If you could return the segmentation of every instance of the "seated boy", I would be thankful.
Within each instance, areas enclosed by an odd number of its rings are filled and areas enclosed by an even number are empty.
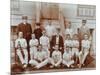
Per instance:
[[[74,64],[74,60],[71,58],[73,57],[71,49],[69,46],[66,46],[63,54],[63,61],[62,62],[65,66],[70,67],[74,67],[72,65]]]
[[[33,34],[31,35],[32,39],[29,41],[30,51],[30,58],[33,59],[33,57],[36,53],[37,51],[38,41],[35,37],[35,34]]]
[[[44,66],[48,63],[49,59],[49,53],[44,50],[43,51],[42,45],[39,45],[37,50],[36,54],[35,54],[33,59],[29,61],[30,64],[34,66],[36,66],[34,67],[38,69]]]
[[[51,68],[56,67],[60,67],[60,65],[62,61],[62,54],[59,50],[59,49],[58,45],[55,45],[54,49],[55,49],[52,53],[52,55],[50,59],[50,61],[52,65],[52,66],[49,67]]]
[[[24,68],[26,68],[28,63],[28,57],[27,44],[26,40],[23,38],[23,33],[21,32],[20,31],[18,35],[18,39],[16,39],[15,43],[15,47],[17,52],[16,52],[21,62],[22,63]],[[24,58],[23,56],[24,54]]]

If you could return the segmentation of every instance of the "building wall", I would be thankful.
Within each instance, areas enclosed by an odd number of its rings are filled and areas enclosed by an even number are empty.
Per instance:
[[[95,16],[93,17],[86,18],[77,16],[77,11],[78,5],[72,4],[59,4],[59,8],[61,12],[67,21],[68,20],[72,22],[72,27],[76,29],[80,27],[81,25],[81,20],[83,19],[87,19],[87,24],[89,28],[94,29],[93,34],[93,48],[94,50],[92,51],[95,51],[95,33],[96,29],[95,31],[96,21]],[[11,26],[17,26],[21,21],[21,16],[23,15],[27,15],[29,17],[28,22],[33,25],[33,22],[36,21],[36,13],[39,11],[36,11],[36,3],[34,2],[24,2],[26,1],[22,2],[21,0],[19,8],[20,10],[16,13],[13,12],[13,10],[11,10]]]

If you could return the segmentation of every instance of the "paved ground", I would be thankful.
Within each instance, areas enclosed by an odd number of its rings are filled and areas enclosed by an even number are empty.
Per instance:
[[[86,61],[86,65],[81,68],[79,68],[76,66],[73,68],[68,68],[62,65],[61,67],[57,68],[52,68],[52,69],[48,66],[51,66],[49,64],[44,67],[43,67],[39,69],[35,69],[35,68],[30,66],[29,64],[28,67],[25,69],[22,68],[20,64],[17,68],[16,70],[15,68],[17,67],[14,67],[12,66],[17,66],[15,65],[11,66],[13,67],[12,70],[12,72],[17,72],[15,73],[19,72],[26,73],[31,73],[44,72],[52,72],[59,71],[57,72],[62,71],[72,71],[76,70],[74,71],[79,70],[89,70],[97,68],[96,67],[96,63],[95,65],[96,61],[94,56],[90,57],[88,57]],[[16,74],[11,74],[14,75]]]

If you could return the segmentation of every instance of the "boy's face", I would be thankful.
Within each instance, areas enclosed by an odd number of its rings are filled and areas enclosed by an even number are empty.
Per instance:
[[[45,35],[46,35],[46,31],[43,31],[42,34]]]
[[[69,50],[69,47],[66,47],[66,50]]]
[[[35,35],[33,34],[31,35],[32,39],[35,39]]]
[[[27,23],[27,19],[22,19],[23,24],[24,23]]]
[[[70,39],[70,35],[66,35],[66,38],[69,39]]]
[[[88,39],[88,35],[84,35],[84,39],[87,40]]]
[[[69,47],[66,47],[66,52],[67,52],[71,49]]]
[[[68,28],[71,28],[71,23],[68,23]]]
[[[56,35],[59,36],[60,32],[60,30],[56,30]]]
[[[77,40],[78,38],[77,34],[76,36],[75,34],[73,37],[74,40]]]
[[[23,33],[21,32],[19,32],[19,37],[22,38],[23,37]]]
[[[40,46],[42,45],[38,46],[38,50],[41,51],[42,50],[42,46]]]

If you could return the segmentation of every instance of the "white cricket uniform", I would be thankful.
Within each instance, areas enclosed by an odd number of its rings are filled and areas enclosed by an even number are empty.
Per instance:
[[[72,40],[65,40],[64,44],[65,48],[67,46],[72,47]]]
[[[88,40],[82,40],[81,44],[82,42],[82,51],[80,53],[80,57],[79,57],[81,64],[84,64],[84,62],[89,52],[91,42]]]
[[[29,60],[31,61],[29,63],[36,66],[37,69],[38,67],[38,69],[44,66],[48,63],[49,63],[49,57],[50,53],[46,51],[42,50],[43,51],[37,51],[36,55],[35,55],[33,60]],[[39,60],[41,62],[36,61]],[[36,59],[36,60],[35,61],[35,59]]]
[[[56,30],[56,28],[55,27],[51,25],[52,26],[48,25],[45,27],[46,32],[48,36],[49,37],[53,36]]]
[[[62,63],[68,67],[70,67],[70,65],[74,64],[74,60],[70,59],[72,58],[72,51],[71,50],[67,51],[65,49],[65,52],[63,54],[63,59]]]
[[[56,64],[56,67],[60,65],[62,61],[62,53],[59,51],[53,51],[52,56],[50,60],[51,63],[54,67]]]
[[[33,57],[36,53],[37,52],[37,48],[38,44],[39,44],[37,39],[31,39],[29,43],[30,47],[30,56],[32,60],[33,58]]]
[[[50,39],[46,36],[41,36],[40,39],[40,43],[43,47],[44,48],[48,49],[49,47],[49,43],[50,45],[49,40]]]
[[[15,44],[15,48],[17,48],[16,52],[17,50],[17,54],[22,64],[28,64],[28,56],[27,47],[27,43],[25,39],[23,38],[18,38],[17,40],[16,38]],[[21,49],[22,48],[23,53],[25,57],[23,58],[21,51],[20,47],[19,49],[18,46],[20,42]]]
[[[79,54],[79,41],[77,40],[73,40],[72,43],[72,55],[74,55],[75,54],[78,58]],[[77,49],[77,47],[78,47],[78,48]]]
[[[65,30],[65,34],[70,34],[71,38],[73,35],[73,30],[70,28],[66,28]]]

